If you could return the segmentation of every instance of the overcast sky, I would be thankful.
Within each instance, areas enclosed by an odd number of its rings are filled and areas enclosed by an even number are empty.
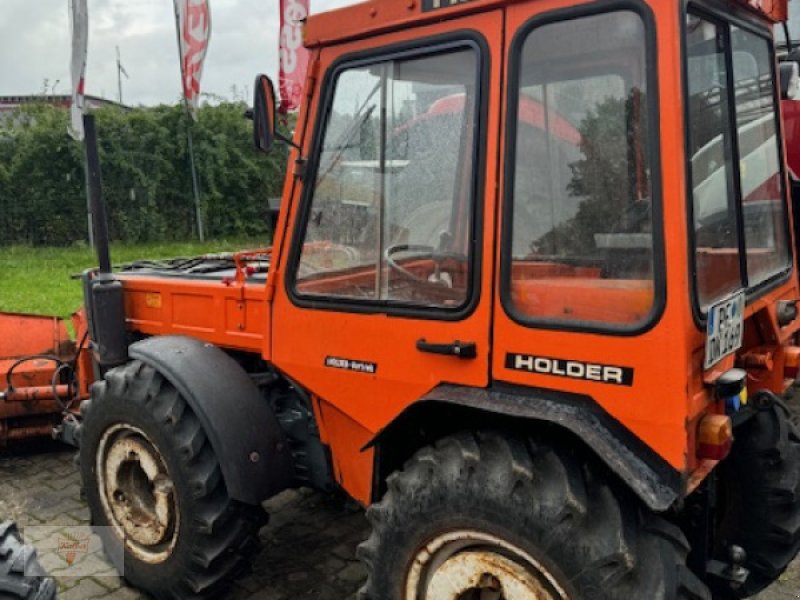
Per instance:
[[[180,83],[174,15],[173,0],[88,0],[90,28],[86,91],[90,94],[118,100],[115,45],[120,47],[122,63],[130,78],[123,80],[123,99],[126,104],[144,104],[173,103],[180,98]],[[70,90],[69,75],[70,47],[68,13],[68,0],[0,0],[0,95],[42,94],[46,81],[48,93],[68,94]],[[243,98],[252,91],[252,82],[257,72],[265,72],[275,78],[278,66],[279,0],[209,0],[212,19],[212,35],[203,74],[202,91],[232,99],[234,95]],[[356,0],[311,0],[311,13],[356,3]]]

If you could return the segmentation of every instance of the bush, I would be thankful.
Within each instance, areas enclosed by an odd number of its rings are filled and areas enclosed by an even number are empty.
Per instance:
[[[195,236],[195,213],[187,151],[187,117],[181,105],[123,110],[113,106],[95,111],[110,239],[131,242],[182,240]],[[67,136],[68,111],[42,104],[28,106],[0,123],[0,245],[19,244],[44,245],[68,245],[87,238],[87,220],[83,146]],[[267,157],[253,150],[250,121],[243,119],[244,103],[226,103],[201,107],[198,121],[193,126],[195,156],[201,193],[201,206],[207,238],[266,235],[268,230],[268,197],[280,195],[285,171],[286,154],[278,149]]]

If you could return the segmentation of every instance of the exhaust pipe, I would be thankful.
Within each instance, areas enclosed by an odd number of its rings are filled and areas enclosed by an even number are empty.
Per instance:
[[[122,284],[112,273],[110,255],[107,216],[102,191],[102,180],[94,115],[86,113],[83,117],[85,133],[85,147],[87,166],[87,182],[92,218],[92,227],[99,268],[94,277],[85,277],[84,281],[90,332],[96,361],[101,367],[108,368],[125,363],[128,359],[128,343],[125,318],[124,300]]]

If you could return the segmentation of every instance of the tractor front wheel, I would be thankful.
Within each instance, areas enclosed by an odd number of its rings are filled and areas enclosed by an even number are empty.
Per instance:
[[[370,538],[359,547],[359,556],[368,568],[368,579],[360,594],[363,600],[600,600],[643,598],[650,600],[709,600],[709,590],[684,566],[688,546],[679,528],[646,511],[635,498],[609,484],[599,467],[573,453],[501,433],[477,434],[461,433],[419,451],[401,470],[389,477],[386,496],[368,510],[368,516],[373,528]]]
[[[137,360],[107,372],[103,380],[92,387],[92,399],[83,403],[80,454],[82,480],[95,531],[102,539],[107,554],[121,556],[125,579],[159,598],[219,598],[227,582],[240,571],[255,548],[257,530],[267,515],[258,507],[245,506],[229,498],[216,455],[198,419],[187,402],[172,384],[153,368]]]

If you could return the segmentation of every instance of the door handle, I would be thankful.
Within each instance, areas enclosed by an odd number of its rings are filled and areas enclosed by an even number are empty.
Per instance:
[[[476,344],[473,342],[464,342],[457,340],[451,343],[428,343],[425,338],[421,338],[416,343],[416,348],[422,352],[451,356],[464,359],[474,359],[477,355]]]

